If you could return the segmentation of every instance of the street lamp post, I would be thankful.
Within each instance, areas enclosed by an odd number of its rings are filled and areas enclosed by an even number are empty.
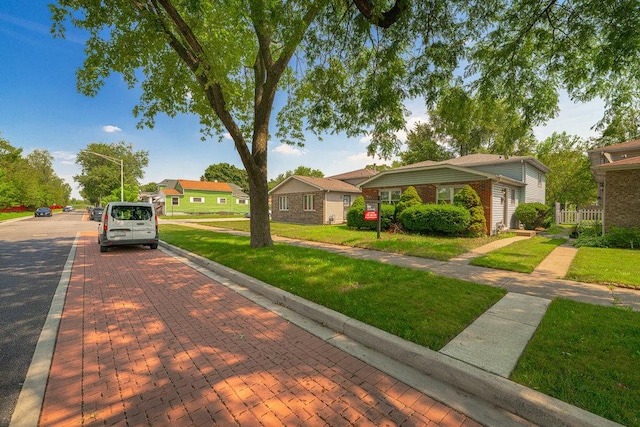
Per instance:
[[[119,159],[108,156],[100,153],[94,152],[87,150],[81,150],[84,152],[96,155],[100,157],[118,164],[119,162],[120,166],[120,170],[121,202],[125,201],[124,200],[123,181],[123,159]]]

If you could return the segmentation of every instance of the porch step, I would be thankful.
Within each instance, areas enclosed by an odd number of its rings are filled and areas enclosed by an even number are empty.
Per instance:
[[[509,228],[508,233],[513,233],[517,236],[524,236],[531,237],[536,236],[537,232],[534,230],[511,229],[510,230]]]

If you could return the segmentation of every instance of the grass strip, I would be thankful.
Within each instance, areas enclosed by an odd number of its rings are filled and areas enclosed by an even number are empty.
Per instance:
[[[624,425],[640,426],[640,313],[619,308],[598,306],[557,298],[551,303],[546,314],[511,376],[514,381]]]
[[[8,220],[17,218],[34,216],[34,212],[32,211],[30,212],[14,212],[0,213],[0,222]]]
[[[434,275],[430,273],[381,263],[374,261],[353,259],[345,256],[314,249],[281,244],[263,248],[250,248],[249,238],[173,225],[160,225],[160,235],[162,240],[229,267],[277,287],[415,343],[437,350],[441,348],[507,293],[502,289]]]
[[[566,242],[566,239],[560,238],[549,238],[536,236],[530,239],[521,240],[471,260],[471,265],[525,273],[531,273],[549,254],[552,251],[558,246]]]
[[[570,280],[574,280],[582,282],[619,285],[625,285],[633,287],[640,288],[640,276],[639,272],[640,260],[640,251],[636,250],[607,248],[580,247],[567,273],[566,278]]]
[[[343,224],[339,225],[309,225],[278,223],[271,223],[271,231],[273,235],[290,238],[314,241],[376,250],[431,259],[448,260],[492,241],[513,236],[507,233],[496,236],[475,238],[426,236],[410,234],[392,233],[381,233],[381,238],[377,239],[376,231],[352,229]],[[204,223],[204,225],[215,227],[226,228],[249,232],[249,221],[218,222]]]

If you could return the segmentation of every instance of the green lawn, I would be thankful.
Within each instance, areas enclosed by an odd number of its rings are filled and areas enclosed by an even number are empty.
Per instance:
[[[556,298],[551,305],[511,376],[511,380],[624,425],[640,426],[640,313],[613,307],[598,306]]]
[[[606,248],[580,247],[573,261],[567,274],[566,279],[592,283],[611,284],[619,284],[636,287],[640,288],[640,250]]]
[[[471,260],[470,264],[485,267],[527,273],[531,273],[540,262],[554,249],[565,242],[566,240],[562,238],[549,238],[537,236],[529,239],[518,241],[507,246]]]
[[[507,292],[501,289],[438,276],[431,273],[364,260],[353,259],[345,256],[314,249],[281,244],[259,249],[250,249],[248,238],[172,225],[160,225],[160,235],[162,240],[190,251],[242,272],[277,287],[408,340],[437,351],[501,298]]]
[[[11,213],[0,213],[0,222],[8,220],[17,218],[33,216],[35,212],[13,212]]]
[[[379,241],[375,231],[354,230],[344,225],[308,225],[277,223],[271,223],[271,231],[273,235],[284,237],[371,249],[438,260],[448,260],[495,240],[512,236],[512,234],[502,234],[498,236],[478,238],[448,237],[440,237],[382,232]],[[244,231],[249,232],[249,221],[231,221],[229,222],[221,222],[203,223],[206,225]]]

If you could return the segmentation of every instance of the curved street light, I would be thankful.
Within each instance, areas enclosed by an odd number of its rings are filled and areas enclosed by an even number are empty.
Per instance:
[[[81,152],[85,152],[88,153],[93,154],[100,157],[118,164],[119,162],[120,166],[120,173],[121,195],[121,203],[122,201],[123,203],[124,199],[123,193],[124,195],[123,186],[123,159],[119,159],[108,156],[100,153],[94,152],[87,150],[81,150]]]

